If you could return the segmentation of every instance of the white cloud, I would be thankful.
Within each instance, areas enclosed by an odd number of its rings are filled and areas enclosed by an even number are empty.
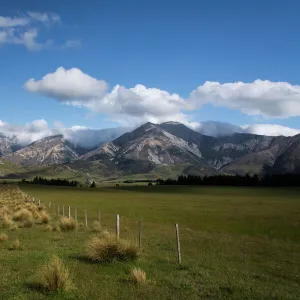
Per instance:
[[[72,142],[76,146],[87,148],[94,148],[101,144],[115,139],[126,132],[133,130],[136,127],[123,127],[100,129],[92,129],[85,126],[76,125],[69,127],[64,126],[64,124],[56,121],[52,129],[44,119],[40,119],[28,123],[23,126],[15,124],[10,124],[1,120],[0,121],[0,132],[6,136],[11,137],[16,137],[21,145],[25,146],[35,141],[45,137],[58,134],[62,134],[64,138]],[[230,135],[236,132],[245,133],[251,133],[263,135],[278,136],[276,135],[291,136],[300,133],[300,130],[273,124],[255,124],[242,126],[238,126],[227,123],[211,122],[205,122],[201,124],[197,123],[187,123],[186,125],[199,132],[208,135],[215,136]]]
[[[188,99],[183,99],[180,95],[155,88],[149,88],[140,84],[130,88],[118,85],[109,90],[106,82],[90,76],[75,68],[67,70],[60,66],[55,72],[47,74],[40,80],[30,79],[24,85],[28,91],[53,98],[65,104],[86,108],[95,113],[107,114],[111,120],[124,126],[137,126],[146,122],[160,123],[168,121],[178,121],[196,130],[200,130],[209,135],[228,134],[232,132],[247,132],[270,135],[292,135],[298,133],[297,129],[292,129],[277,125],[259,124],[240,127],[229,124],[215,122],[202,124],[195,122],[191,122],[187,112],[207,103],[237,109],[246,114],[272,117],[279,117],[300,116],[300,86],[294,85],[284,82],[276,82],[256,80],[252,83],[245,83],[241,82],[220,84],[216,82],[207,82],[193,91]]]
[[[58,14],[52,13],[47,13],[35,12],[29,11],[27,14],[31,21],[35,21],[48,24],[53,23],[59,23],[61,20],[60,16]]]
[[[300,86],[296,85],[292,85],[286,82],[273,82],[266,80],[257,80],[251,83],[235,82],[237,83],[227,83],[221,84],[217,82],[206,82],[191,93],[189,100],[194,104],[200,106],[210,103],[216,106],[221,106],[239,110],[243,113],[250,115],[260,115],[266,117],[285,117],[300,116]]]
[[[35,141],[43,138],[49,136],[53,135],[62,134],[64,138],[72,142],[77,146],[88,148],[92,148],[97,146],[102,143],[113,140],[129,130],[129,128],[121,128],[95,129],[91,129],[87,127],[83,126],[75,125],[69,128],[64,126],[61,122],[55,122],[54,128],[50,128],[48,124],[43,118],[39,120],[35,120],[26,124],[23,126],[15,124],[10,124],[1,120],[0,121],[0,132],[6,136],[11,137],[16,137],[21,145],[25,146]]]
[[[240,127],[246,132],[260,135],[277,136],[281,135],[286,136],[293,136],[300,133],[300,130],[279,125],[273,124],[254,124],[250,125],[245,125]]]
[[[98,80],[84,73],[80,70],[76,68],[73,68],[69,70],[65,70],[63,67],[59,67],[54,73],[50,73],[44,76],[42,79],[37,81],[33,79],[27,81],[24,86],[27,90],[33,93],[36,93],[51,97],[63,102],[76,102],[80,103],[85,101],[89,101],[90,99],[103,96],[107,89],[107,85],[105,81]]]
[[[60,49],[73,48],[77,47],[81,44],[79,40],[68,40],[64,42],[64,44],[55,47],[55,43],[49,39],[42,41],[38,40],[42,26],[46,26],[48,27],[60,23],[61,19],[59,15],[54,13],[50,13],[32,12],[30,11],[20,16],[12,17],[8,17],[0,16],[0,47],[6,44],[15,45],[22,45],[26,47],[29,51],[36,51],[48,48]]]
[[[50,97],[67,104],[86,108],[94,112],[106,114],[110,116],[112,120],[126,126],[131,125],[138,125],[148,121],[155,123],[159,123],[171,120],[178,121],[195,127],[196,123],[189,123],[188,116],[181,111],[188,107],[187,102],[177,94],[170,94],[169,92],[155,88],[148,88],[143,85],[137,85],[132,88],[126,88],[123,86],[117,85],[108,92],[108,86],[106,82],[92,77],[75,68],[67,70],[60,66],[55,72],[47,74],[40,80],[31,79],[26,82],[24,86],[28,91]]]
[[[6,17],[0,16],[0,28],[15,27],[20,26],[24,26],[30,23],[30,19],[25,17]]]

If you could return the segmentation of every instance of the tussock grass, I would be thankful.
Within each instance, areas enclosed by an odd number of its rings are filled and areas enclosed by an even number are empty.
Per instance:
[[[20,242],[18,238],[16,238],[13,242],[10,248],[12,250],[16,250],[20,248]]]
[[[115,236],[111,235],[99,237],[94,237],[88,242],[87,247],[87,258],[91,260],[91,261],[103,263],[107,262],[111,262],[115,260],[125,261],[129,260],[133,260],[137,258],[138,253],[138,249],[136,245],[135,245],[129,241],[123,239],[117,240]]]
[[[54,231],[53,230],[53,228],[49,223],[47,226],[46,224],[45,231],[50,232]]]
[[[69,218],[63,216],[60,221],[59,226],[62,231],[74,231],[76,229],[77,225],[76,221],[72,218],[69,219]]]
[[[7,234],[3,233],[1,233],[0,236],[0,242],[3,242],[8,240],[8,238]]]
[[[73,289],[73,285],[68,270],[58,256],[54,255],[51,262],[43,267],[39,274],[40,277],[42,282],[41,282],[44,289],[49,292],[65,292],[69,291]]]
[[[92,225],[92,231],[96,232],[100,232],[101,230],[101,223],[100,225],[99,221],[94,221]]]
[[[143,269],[137,268],[133,268],[131,272],[132,277],[134,282],[137,284],[145,284],[147,279],[145,271],[141,270]]]
[[[48,224],[50,220],[50,216],[48,215],[46,211],[45,212],[44,210],[40,212],[40,219],[42,224]]]
[[[16,221],[29,221],[33,222],[33,216],[31,211],[25,208],[22,208],[20,209],[13,214],[13,220]]]
[[[32,227],[33,223],[33,220],[31,219],[25,219],[24,222],[23,220],[19,226],[21,228],[28,228]]]
[[[3,219],[4,216],[9,214],[10,210],[9,209],[6,205],[2,205],[4,206],[0,207],[0,217]]]
[[[14,222],[12,221],[10,216],[6,214],[4,214],[2,224],[4,228],[8,228],[12,226]]]

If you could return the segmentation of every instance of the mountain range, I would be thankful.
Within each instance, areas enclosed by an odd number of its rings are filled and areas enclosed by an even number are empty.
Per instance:
[[[10,138],[0,134],[0,175],[4,177],[25,178],[37,175],[48,177],[83,178],[88,172],[96,181],[105,180],[114,180],[133,178],[144,178],[151,179],[171,177],[175,177],[180,174],[208,175],[221,174],[252,174],[296,172],[300,171],[300,134],[291,137],[275,136],[265,136],[239,132],[224,134],[220,136],[209,136],[195,131],[178,122],[168,122],[161,124],[147,123],[132,131],[124,133],[120,130],[120,136],[112,135],[107,135],[107,138],[100,138],[98,145],[92,147],[83,143],[79,145],[61,135],[49,136],[25,146],[20,146],[15,138]],[[3,168],[9,164],[9,168]]]

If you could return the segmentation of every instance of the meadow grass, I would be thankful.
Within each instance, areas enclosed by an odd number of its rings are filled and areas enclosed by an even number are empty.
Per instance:
[[[2,228],[1,232],[7,233],[11,242],[19,238],[22,242],[22,251],[8,251],[7,243],[0,243],[0,299],[300,299],[300,208],[299,189],[236,188],[222,187],[190,187],[140,186],[101,188],[94,189],[32,186],[21,186],[26,193],[40,199],[47,208],[48,203],[71,206],[71,213],[74,218],[74,209],[77,208],[79,224],[84,222],[84,209],[87,210],[89,228],[67,232],[47,231],[46,225],[35,225],[31,228],[20,228],[17,232]],[[101,228],[113,234],[115,227],[115,215],[120,213],[120,238],[138,242],[138,222],[142,218],[142,248],[137,261],[116,261],[105,264],[93,263],[85,258],[86,244],[96,235],[102,235],[93,231],[93,222],[97,220],[99,209],[101,213]],[[69,271],[76,289],[67,295],[47,294],[36,287],[36,272],[51,259],[53,255],[59,256]],[[132,270],[136,265],[147,274],[147,285],[134,285],[132,278]],[[182,255],[182,265],[178,265],[176,252],[175,223],[179,223]],[[49,213],[53,222],[59,222],[60,218],[50,208]]]

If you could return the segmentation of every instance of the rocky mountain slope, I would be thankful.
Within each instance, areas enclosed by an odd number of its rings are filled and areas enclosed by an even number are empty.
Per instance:
[[[65,140],[62,135],[57,135],[44,138],[33,143],[13,153],[3,156],[4,159],[11,162],[22,166],[31,167],[54,165],[65,163],[73,160],[77,158],[78,156],[73,147],[72,144]]]
[[[14,138],[7,137],[0,133],[0,156],[2,156],[11,153],[20,148],[19,144],[18,146],[18,142],[17,138],[13,137]]]
[[[194,131],[179,122],[167,122],[159,125],[147,123],[132,131],[128,132],[113,140],[91,151],[67,141],[60,135],[48,137],[35,142],[17,151],[10,147],[7,139],[0,140],[2,155],[5,160],[24,167],[37,167],[63,164],[79,172],[86,172],[92,170],[100,173],[105,171],[107,177],[110,172],[116,176],[123,174],[155,174],[156,170],[175,170],[179,172],[189,174],[200,175],[245,173],[256,174],[266,172],[300,172],[300,134],[293,137],[284,137],[280,136],[274,137],[242,133],[237,133],[226,136],[212,137]]]

